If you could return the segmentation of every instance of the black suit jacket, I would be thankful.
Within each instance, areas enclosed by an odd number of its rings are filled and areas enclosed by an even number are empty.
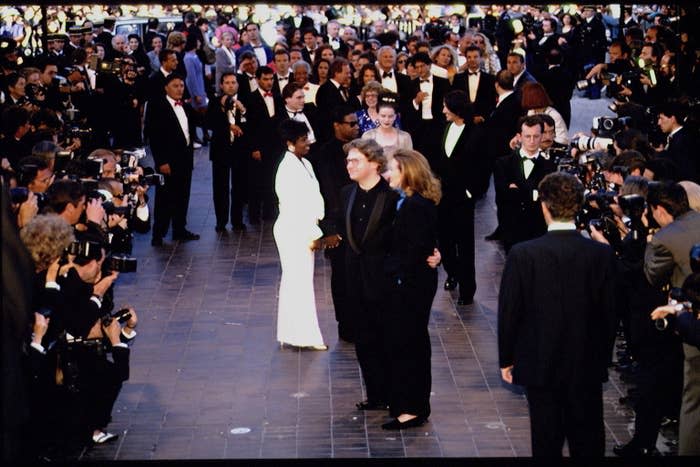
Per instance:
[[[476,93],[475,101],[472,103],[475,115],[484,117],[485,118],[489,116],[495,107],[497,95],[495,88],[495,77],[489,73],[479,72],[479,81]],[[455,75],[452,85],[452,90],[460,90],[466,92],[468,99],[470,93],[468,79],[468,73],[463,72]]]
[[[573,385],[607,381],[607,367],[611,357],[617,320],[615,310],[615,269],[613,252],[608,246],[582,237],[578,231],[554,231],[536,239],[516,245],[508,255],[501,282],[499,297],[498,324],[499,363],[501,368],[513,365],[513,383],[527,386],[546,386],[559,383]]]
[[[440,203],[457,204],[462,204],[466,202],[473,202],[473,198],[483,191],[483,182],[489,166],[485,162],[487,155],[483,152],[478,150],[480,141],[483,141],[482,127],[467,123],[449,157],[445,150],[445,143],[451,123],[447,123],[445,130],[439,143],[439,149],[436,153],[437,157],[432,166],[435,173],[440,178],[443,197]]]
[[[568,126],[571,116],[571,100],[575,83],[574,77],[568,69],[558,65],[545,70],[540,74],[540,82],[544,87],[553,103],[553,107],[560,113]]]
[[[444,97],[450,90],[450,84],[448,79],[432,76],[433,82],[433,86],[431,108],[433,118],[433,122],[441,126],[444,125],[445,117],[442,112]],[[418,110],[414,107],[412,101],[420,90],[420,80],[416,78],[411,81],[411,86],[409,94],[411,101],[408,108],[411,109],[407,112],[406,119],[410,124],[409,128],[415,128],[422,118],[422,103],[418,105]]]
[[[523,172],[523,166],[518,149],[509,155],[497,160],[494,170],[494,182],[500,201],[499,209],[503,209],[503,220],[504,240],[507,245],[537,237],[546,232],[546,226],[539,202],[536,198],[535,192],[541,180],[548,174],[556,171],[556,166],[551,159],[546,159],[541,155],[536,159],[535,164],[530,176],[526,179]],[[511,184],[515,184],[518,188],[510,188]]]
[[[526,70],[525,70],[518,80],[514,85],[514,89],[515,93],[519,96],[518,99],[520,99],[522,88],[526,83],[531,82],[537,82],[533,75]]]
[[[164,164],[169,164],[173,172],[181,171],[185,172],[193,170],[193,146],[196,122],[196,114],[189,104],[184,104],[184,108],[187,115],[190,139],[189,145],[182,131],[175,112],[165,96],[150,100],[148,104],[145,118],[144,129],[149,138],[156,168]]]
[[[344,143],[334,137],[322,145],[314,154],[311,160],[313,164],[315,174],[319,182],[319,186],[324,199],[325,215],[320,225],[325,235],[332,235],[344,230],[339,224],[343,221],[344,217],[343,205],[341,201],[341,189],[352,182],[346,169],[345,153],[343,149]]]
[[[278,133],[277,123],[284,109],[281,98],[273,97],[275,110],[275,113],[272,117],[269,113],[263,97],[260,92],[257,90],[249,94],[246,106],[246,116],[248,131],[248,144],[250,152],[257,151],[261,151],[263,158],[277,157],[284,153],[279,151],[282,143]]]
[[[513,93],[506,97],[492,112],[485,122],[486,127],[488,144],[487,149],[493,159],[507,155],[511,150],[509,144],[514,135],[518,132],[517,123],[523,112],[517,94]]]
[[[380,194],[370,215],[368,226],[362,238],[354,238],[351,225],[351,213],[356,191],[360,189],[358,185],[354,183],[343,188],[341,192],[341,197],[343,209],[343,220],[337,223],[341,229],[341,235],[346,243],[345,249],[348,284],[348,291],[359,299],[375,301],[381,300],[386,295],[385,268],[384,263],[391,239],[392,223],[395,217],[396,211],[397,194],[384,179],[380,177],[379,184]]]
[[[696,144],[697,140],[687,128],[683,127],[675,134],[670,139],[667,149],[661,152],[658,156],[670,159],[676,166],[683,179],[690,180],[696,182],[700,179],[700,173],[697,169],[700,167]]]
[[[314,27],[314,22],[312,18],[305,15],[301,15],[301,21],[299,27],[297,27],[294,20],[294,16],[287,16],[283,21],[288,24],[291,29],[298,29],[303,32],[305,30]]]
[[[210,160],[225,163],[232,166],[236,160],[247,158],[248,154],[246,142],[247,136],[247,122],[242,121],[243,117],[238,109],[235,110],[234,115],[237,126],[241,127],[244,136],[235,137],[233,143],[230,138],[230,125],[227,114],[223,108],[219,97],[209,100],[206,118],[206,122],[207,126],[212,132],[209,149]]]
[[[147,86],[147,90],[146,99],[150,101],[156,98],[161,97],[165,95],[165,90],[166,76],[159,70],[153,73],[149,78]]]
[[[359,100],[353,97],[348,88],[348,99],[346,102],[343,98],[340,89],[335,86],[329,79],[328,81],[319,87],[316,96],[316,103],[319,113],[319,118],[321,122],[317,139],[322,142],[328,141],[332,137],[333,131],[331,114],[334,108],[338,106],[346,104],[355,110],[359,110]]]

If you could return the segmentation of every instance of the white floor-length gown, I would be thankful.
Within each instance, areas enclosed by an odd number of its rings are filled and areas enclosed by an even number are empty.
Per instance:
[[[315,299],[313,278],[314,274],[314,253],[310,247],[312,242],[323,235],[318,223],[324,216],[324,204],[317,180],[310,162],[304,158],[300,159],[288,150],[278,168],[275,181],[275,188],[279,201],[279,215],[273,227],[273,233],[279,253],[282,270],[278,306],[277,341],[297,346],[316,346],[324,344],[318,321]]]

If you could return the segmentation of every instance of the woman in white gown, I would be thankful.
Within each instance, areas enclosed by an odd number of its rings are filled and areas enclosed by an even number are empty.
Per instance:
[[[285,344],[317,350],[327,350],[318,323],[313,280],[314,272],[314,251],[320,248],[322,232],[317,223],[324,217],[324,202],[311,164],[304,156],[309,153],[308,128],[304,123],[293,120],[286,120],[280,125],[280,133],[288,148],[277,170],[275,181],[275,188],[279,201],[279,215],[273,227],[274,238],[279,252],[282,271],[278,306],[277,339],[282,347]]]

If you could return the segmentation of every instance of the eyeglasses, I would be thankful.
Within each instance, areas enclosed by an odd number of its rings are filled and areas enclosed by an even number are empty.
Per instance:
[[[398,60],[397,63],[400,64],[406,64],[407,62],[407,60],[405,59],[401,59],[403,60]]]
[[[352,121],[345,121],[339,123],[350,125],[348,126],[354,127],[359,125],[359,122],[356,120]]]

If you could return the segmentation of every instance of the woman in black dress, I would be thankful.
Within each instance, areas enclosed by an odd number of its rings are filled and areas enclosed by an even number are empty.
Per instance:
[[[440,183],[432,173],[425,157],[413,150],[399,149],[389,164],[389,183],[400,195],[393,227],[393,236],[386,262],[386,267],[389,289],[389,305],[387,309],[386,343],[389,355],[390,379],[390,415],[395,419],[382,425],[383,429],[392,430],[421,426],[430,415],[431,366],[431,349],[428,327],[431,308],[437,285],[437,271],[426,263],[426,258],[432,254],[437,242],[437,205],[441,196]]]

